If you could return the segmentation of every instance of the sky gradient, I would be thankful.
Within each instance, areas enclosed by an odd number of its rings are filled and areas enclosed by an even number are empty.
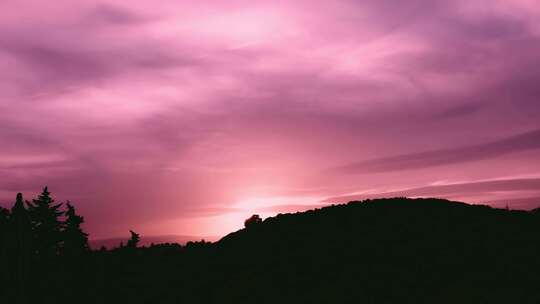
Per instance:
[[[86,218],[86,228],[93,238],[123,236],[130,228],[144,235],[170,235],[220,236],[241,227],[245,218],[254,213],[269,216],[281,212],[292,212],[347,200],[391,196],[433,196],[522,209],[540,207],[540,6],[536,0],[475,0],[255,1],[127,1],[58,0],[53,2],[3,0],[0,7],[0,202],[8,207],[20,191],[29,199],[47,184],[58,201],[70,200]]]

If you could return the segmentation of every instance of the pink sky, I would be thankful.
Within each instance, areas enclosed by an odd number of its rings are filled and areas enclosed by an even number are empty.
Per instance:
[[[71,200],[85,217],[91,238],[122,236],[131,228],[144,235],[174,234],[218,237],[243,226],[243,219],[256,212],[266,217],[281,212],[292,212],[330,203],[382,196],[433,196],[524,209],[540,206],[540,5],[533,0],[291,1],[119,1],[59,0],[55,1],[7,0],[0,2],[0,202],[8,207],[20,191],[30,200],[46,184],[59,201]]]

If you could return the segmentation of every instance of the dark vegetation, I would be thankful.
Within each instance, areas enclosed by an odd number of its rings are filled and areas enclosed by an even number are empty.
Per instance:
[[[184,246],[176,244],[160,244],[147,247],[138,247],[139,235],[131,230],[131,238],[123,245],[111,250],[89,250],[87,236],[81,229],[82,219],[71,204],[55,204],[46,188],[38,198],[26,203],[19,193],[11,210],[0,209],[0,303],[540,303],[540,210],[515,211],[478,206],[438,199],[415,199],[397,198],[353,202],[295,214],[283,214],[263,220],[256,215],[245,221],[246,228],[230,234],[216,243],[191,242]]]

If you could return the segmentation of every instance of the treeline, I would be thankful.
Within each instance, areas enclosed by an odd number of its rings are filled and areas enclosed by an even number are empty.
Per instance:
[[[32,202],[25,202],[20,194],[11,210],[1,209],[2,262],[1,303],[236,303],[512,303],[540,303],[540,208],[529,212],[471,205],[439,199],[417,199],[397,198],[360,201],[263,219],[255,215],[245,221],[245,228],[232,233],[215,243],[190,242],[184,246],[177,244],[159,244],[146,247],[138,246],[139,235],[133,231],[126,244],[113,249],[89,250],[86,235],[80,227],[84,220],[70,204],[56,204],[46,189]]]
[[[68,201],[64,203],[56,203],[46,186],[37,197],[29,201],[24,199],[22,193],[18,193],[11,208],[0,207],[0,303],[51,303],[55,304],[68,303],[100,303],[137,302],[141,299],[132,288],[144,288],[144,286],[133,287],[131,282],[141,280],[147,270],[163,263],[149,263],[147,259],[165,261],[190,256],[184,260],[192,262],[206,256],[203,252],[212,244],[207,242],[189,242],[184,246],[177,244],[158,244],[147,247],[139,247],[140,235],[130,229],[130,238],[111,249],[101,248],[94,250],[89,247],[88,234],[81,228],[85,218],[77,212],[75,206]],[[142,258],[147,266],[140,265]]]
[[[78,256],[88,251],[88,235],[82,230],[81,225],[84,221],[83,217],[77,214],[74,206],[68,201],[65,205],[61,203],[56,204],[46,186],[38,197],[29,201],[24,199],[21,193],[17,193],[16,200],[11,209],[0,208],[0,243],[5,255],[24,257],[32,261],[45,261],[61,257],[67,257]]]
[[[48,285],[49,287],[64,280],[68,272],[78,267],[77,265],[85,255],[89,253],[88,235],[80,228],[85,219],[77,213],[75,208],[69,201],[64,204],[55,202],[46,186],[40,195],[30,201],[24,199],[21,193],[17,194],[15,202],[10,209],[0,207],[0,261],[2,261],[0,295],[4,299],[9,299],[15,303],[27,303],[31,298],[39,299]],[[61,288],[54,293],[62,292]]]

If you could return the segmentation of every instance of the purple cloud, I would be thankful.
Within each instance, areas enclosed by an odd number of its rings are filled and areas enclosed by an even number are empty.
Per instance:
[[[522,151],[533,150],[540,148],[540,130],[534,130],[534,131],[493,142],[466,147],[424,152],[417,153],[370,160],[337,168],[331,171],[343,173],[359,173],[368,174],[378,172],[410,170],[447,165],[466,162],[479,161],[484,159],[493,158],[503,155]]]
[[[124,235],[128,228],[137,226],[142,234],[219,235],[241,226],[245,216],[303,209],[326,199],[360,192],[393,193],[392,189],[421,189],[434,183],[507,179],[526,184],[522,177],[540,175],[538,156],[540,109],[538,103],[540,74],[536,67],[540,58],[540,12],[534,0],[417,1],[398,3],[394,1],[235,1],[223,3],[204,1],[131,1],[129,6],[120,1],[59,1],[45,4],[7,0],[0,3],[0,101],[0,202],[8,205],[19,190],[32,197],[46,184],[60,200],[71,199],[86,217],[88,231],[96,238]],[[479,190],[461,197],[485,202],[536,196],[495,182],[490,191]],[[327,169],[352,164],[330,173]]]

